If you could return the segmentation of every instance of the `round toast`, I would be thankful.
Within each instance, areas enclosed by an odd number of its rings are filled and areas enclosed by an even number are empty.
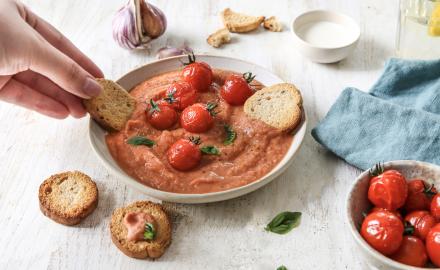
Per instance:
[[[78,171],[71,172],[65,172],[53,175],[44,181],[40,186],[38,195],[40,208],[44,215],[58,223],[66,225],[75,225],[79,223],[96,209],[98,202],[98,190],[95,182],[87,175]]]
[[[114,211],[111,218],[110,227],[111,238],[116,247],[129,257],[140,259],[152,258],[152,259],[161,257],[171,242],[171,223],[168,216],[161,205],[148,201],[137,201],[125,207],[119,208]],[[123,222],[125,215],[130,212],[144,212],[153,216],[157,224],[156,236],[153,240],[137,241],[127,241],[127,229]]]

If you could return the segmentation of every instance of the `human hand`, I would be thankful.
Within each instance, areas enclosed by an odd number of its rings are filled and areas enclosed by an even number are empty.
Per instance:
[[[95,82],[94,77],[103,77],[102,71],[86,56],[82,53],[65,37],[51,25],[36,15],[20,2],[13,0],[0,0],[0,100],[16,104],[49,116],[61,119],[71,115],[76,118],[83,117],[86,113],[80,98],[89,98],[99,94],[101,87]]]

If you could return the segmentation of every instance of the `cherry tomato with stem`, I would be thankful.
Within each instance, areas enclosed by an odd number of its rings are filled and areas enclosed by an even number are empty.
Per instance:
[[[242,75],[233,74],[228,76],[220,90],[220,95],[228,104],[236,106],[243,105],[248,98],[254,94],[254,92],[250,85],[255,77],[251,72],[247,72]]]
[[[182,79],[193,86],[196,90],[200,92],[204,92],[208,91],[212,82],[213,78],[213,73],[211,67],[207,63],[203,62],[196,62],[195,54],[191,53],[192,54],[188,54],[188,58],[189,62],[184,64],[185,66],[182,72]]]
[[[413,211],[406,215],[404,221],[408,223],[411,227],[408,228],[413,230],[413,235],[418,237],[424,241],[426,237],[431,228],[436,225],[436,221],[434,217],[427,211]],[[408,226],[407,225],[405,229],[406,231]]]
[[[374,177],[370,179],[370,184],[368,192],[368,198],[374,205],[378,207],[383,208],[390,210],[396,210],[404,205],[408,194],[408,188],[406,180],[402,174],[395,170],[390,170],[384,171],[383,166],[379,165],[376,165],[375,169],[369,172]]]
[[[200,162],[202,155],[198,145],[201,144],[200,137],[191,137],[187,139],[180,139],[173,144],[167,151],[167,158],[170,165],[177,170],[183,171],[187,171],[192,169],[196,167]]]
[[[196,103],[186,108],[182,113],[180,119],[180,123],[183,128],[188,131],[194,133],[202,133],[208,131],[213,126],[214,122],[214,116],[218,113],[214,111],[218,104],[212,103],[203,104],[201,103]]]
[[[412,266],[419,267],[424,267],[428,261],[428,257],[426,249],[424,244],[422,240],[417,237],[413,236],[404,236],[401,245],[395,253],[394,252],[390,258],[401,263]]]
[[[381,253],[388,256],[392,254],[398,250],[402,242],[403,238],[404,227],[402,221],[394,214],[390,212],[384,211],[376,212],[367,215],[362,224],[361,231],[360,231],[362,236],[368,244]]]
[[[176,112],[166,101],[162,100],[156,102],[152,99],[150,99],[150,105],[147,111],[147,119],[150,124],[157,129],[162,130],[167,129],[171,127],[177,122],[178,116]]]
[[[192,87],[189,83],[182,81],[172,83],[166,90],[164,100],[173,105],[174,108],[178,110],[182,110],[196,102],[198,98],[198,94],[194,87]]]
[[[440,267],[440,223],[431,228],[431,229],[427,236],[425,241],[426,243],[426,247],[428,255],[432,263],[433,263],[438,267]]]
[[[429,210],[432,198],[437,192],[433,185],[427,185],[423,180],[415,179],[408,182],[408,196],[404,206],[404,208],[408,213],[417,210]]]

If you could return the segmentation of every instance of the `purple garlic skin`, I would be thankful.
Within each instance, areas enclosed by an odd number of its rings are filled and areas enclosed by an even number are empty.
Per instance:
[[[137,32],[135,20],[135,14],[128,4],[119,9],[115,15],[112,22],[113,36],[114,40],[122,47],[128,49],[133,49],[140,45],[140,40]]]
[[[167,21],[163,12],[156,7],[150,4],[145,0],[129,0],[128,3],[118,10],[113,19],[112,25],[113,29],[113,38],[122,48],[131,49],[144,46],[147,44],[153,39],[157,38],[165,32],[167,25]]]
[[[174,47],[166,46],[158,50],[157,55],[158,59],[162,59],[180,55],[189,54],[193,52],[193,50],[185,44],[180,47]]]

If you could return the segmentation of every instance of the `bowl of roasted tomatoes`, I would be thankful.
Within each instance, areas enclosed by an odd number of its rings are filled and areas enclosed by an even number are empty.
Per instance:
[[[376,165],[372,168],[362,173],[354,182],[349,192],[347,200],[347,219],[350,230],[361,252],[372,269],[413,269],[440,268],[440,195],[437,191],[440,186],[440,166],[424,162],[408,160],[398,160]]]

